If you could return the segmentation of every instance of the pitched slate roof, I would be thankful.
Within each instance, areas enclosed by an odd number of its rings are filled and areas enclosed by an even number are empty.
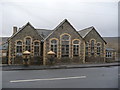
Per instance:
[[[111,48],[106,48],[106,51],[115,51],[115,49]]]
[[[40,29],[36,29],[39,35],[40,35],[44,38],[45,38],[52,32],[54,31],[52,30]]]
[[[78,31],[80,35],[84,38],[94,27],[92,25],[91,27]]]
[[[79,33],[82,37],[83,38],[84,38],[93,30],[95,30],[96,32],[105,43],[107,44],[107,43],[101,36],[92,25],[91,27],[89,27],[85,29],[78,31]]]

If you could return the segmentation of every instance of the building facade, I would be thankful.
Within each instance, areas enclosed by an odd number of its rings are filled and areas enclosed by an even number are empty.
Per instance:
[[[17,27],[13,27],[13,34],[8,40],[8,64],[23,64],[23,60],[22,55],[24,51],[28,51],[31,52],[30,59],[30,64],[32,65],[36,64],[41,65],[46,65],[50,64],[49,55],[47,54],[50,50],[51,51],[55,52],[55,56],[54,61],[56,64],[69,63],[77,63],[96,62],[105,62],[106,60],[106,42],[100,35],[93,26],[79,31],[74,28],[67,19],[64,19],[55,29],[51,30],[41,29],[36,29],[29,23],[28,23],[21,28],[17,29]]]
[[[7,64],[8,58],[8,45],[7,41],[8,37],[3,37],[1,38],[0,36],[0,64]]]

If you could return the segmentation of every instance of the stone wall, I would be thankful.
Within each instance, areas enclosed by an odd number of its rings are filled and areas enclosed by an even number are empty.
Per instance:
[[[52,39],[53,38],[58,40],[58,51],[57,58],[56,59],[58,63],[59,63],[66,59],[67,62],[72,62],[70,61],[77,62],[82,62],[83,64],[85,54],[84,56],[84,41],[78,33],[69,23],[65,22],[63,25],[58,28],[56,29],[58,30],[56,30],[45,40],[44,45],[44,61],[45,63],[43,64],[48,64],[49,62],[48,56],[47,53],[48,52],[50,51],[50,39]],[[66,35],[64,34],[70,35],[70,53],[69,57],[61,57],[61,36],[64,35]],[[80,41],[80,51],[79,55],[75,61],[75,57],[73,57],[73,52],[72,54],[73,46],[72,41],[76,39]]]
[[[18,41],[22,41],[22,45],[23,47],[22,52],[26,51],[25,50],[25,39],[26,37],[30,37],[32,41],[31,46],[31,58],[34,58],[34,47],[33,42],[37,40],[38,41],[40,42],[40,49],[41,47],[41,41],[42,39],[32,26],[28,24],[29,25],[27,25],[18,33],[13,36],[15,37],[12,37],[9,41],[9,58],[8,63],[11,64],[11,63],[16,64],[22,64],[22,56],[16,56],[16,42]],[[42,52],[41,50],[40,52]]]
[[[85,38],[85,41],[89,43],[88,57],[87,55],[85,60],[87,61],[85,62],[104,62],[105,60],[105,53],[106,55],[105,50],[106,48],[105,47],[106,45],[104,41],[96,31],[94,28]],[[91,40],[94,40],[95,41],[94,54],[92,57],[91,52]],[[101,43],[101,46],[100,55],[97,55],[97,43]]]

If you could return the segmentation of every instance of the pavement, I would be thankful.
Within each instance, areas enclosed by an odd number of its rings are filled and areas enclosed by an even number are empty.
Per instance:
[[[36,88],[40,89],[41,88],[76,88],[93,88],[91,89],[94,90],[98,90],[100,89],[92,89],[94,88],[101,88],[100,90],[102,89],[102,88],[118,88],[119,86],[118,80],[120,80],[120,76],[119,69],[118,69],[120,66],[112,66],[110,67],[100,67],[86,68],[82,68],[60,69],[56,69],[38,70],[22,70],[6,71],[2,71],[2,88],[15,88],[14,90],[18,89],[19,90],[18,88],[29,88],[31,89],[32,88],[36,90]],[[114,90],[116,89],[113,89]]]
[[[120,63],[103,63],[101,64],[73,64],[59,65],[54,65],[50,66],[49,64],[49,66],[39,65],[31,65],[27,66],[19,65],[1,65],[0,68],[1,66],[3,71],[17,70],[39,70],[52,69],[65,69],[78,68],[86,68],[99,67],[105,67],[116,66],[120,66]]]

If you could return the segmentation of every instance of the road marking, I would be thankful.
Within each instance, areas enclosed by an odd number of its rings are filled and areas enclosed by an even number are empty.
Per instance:
[[[35,79],[23,80],[19,80],[9,81],[13,83],[18,82],[25,82],[36,81],[40,81],[53,80],[60,80],[71,79],[75,79],[86,78],[86,76],[79,76],[75,77],[71,77],[59,78],[54,78],[42,79]]]

